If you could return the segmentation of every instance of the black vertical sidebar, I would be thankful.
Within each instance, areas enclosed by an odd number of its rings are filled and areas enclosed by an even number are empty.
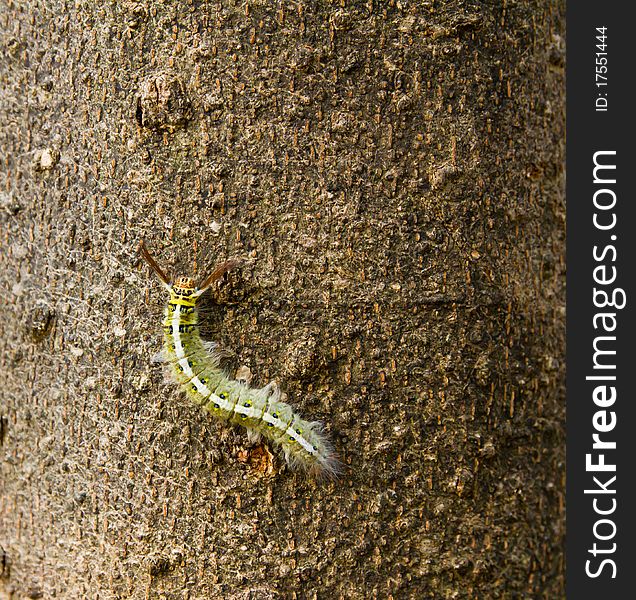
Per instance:
[[[634,578],[636,571],[636,392],[636,340],[633,309],[636,304],[636,195],[633,190],[636,173],[635,153],[632,149],[634,126],[634,100],[631,93],[636,73],[635,31],[629,3],[570,1],[567,9],[567,431],[567,597],[573,600],[636,597]]]

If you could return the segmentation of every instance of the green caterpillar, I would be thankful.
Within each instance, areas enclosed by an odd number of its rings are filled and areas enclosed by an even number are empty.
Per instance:
[[[228,271],[238,265],[238,261],[231,260],[217,266],[212,273],[197,285],[192,278],[179,277],[173,284],[156,262],[142,242],[140,246],[141,255],[159,278],[163,286],[170,294],[163,323],[164,335],[164,359],[169,363],[174,379],[194,402],[220,419],[246,427],[251,440],[256,441],[263,436],[281,451],[290,466],[302,468],[313,474],[334,477],[338,471],[339,464],[330,444],[323,434],[321,424],[304,420],[294,412],[291,406],[280,400],[280,392],[274,382],[260,389],[253,389],[243,382],[231,379],[220,366],[220,355],[215,349],[217,345],[201,340],[199,333],[197,303],[202,294]]]

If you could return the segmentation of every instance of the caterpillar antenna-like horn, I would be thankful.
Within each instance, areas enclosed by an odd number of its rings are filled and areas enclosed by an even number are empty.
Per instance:
[[[225,273],[241,264],[240,260],[235,259],[231,259],[217,266],[212,273],[203,279],[197,286],[198,289],[201,293],[206,290],[216,281],[222,277]]]
[[[139,250],[143,258],[164,284],[165,286],[170,287],[170,281],[163,270],[159,266],[150,253],[146,247],[144,241],[142,240],[139,246]]]

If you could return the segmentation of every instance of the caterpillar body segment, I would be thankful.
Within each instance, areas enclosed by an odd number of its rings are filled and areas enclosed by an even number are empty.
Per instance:
[[[246,428],[251,441],[264,437],[280,450],[290,466],[303,469],[313,474],[333,477],[337,475],[339,464],[329,442],[323,433],[320,423],[304,421],[290,405],[280,400],[280,390],[272,383],[260,389],[251,388],[246,382],[230,379],[220,366],[222,354],[213,343],[201,341],[198,323],[197,302],[201,295],[226,272],[238,265],[238,261],[228,261],[216,267],[213,272],[198,285],[190,278],[180,277],[173,284],[142,243],[140,249],[143,257],[159,278],[163,286],[170,294],[163,319],[164,341],[163,359],[169,364],[173,378],[193,401],[218,418]]]

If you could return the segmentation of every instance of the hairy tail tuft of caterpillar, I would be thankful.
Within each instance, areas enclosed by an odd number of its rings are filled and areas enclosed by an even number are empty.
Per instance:
[[[164,358],[169,364],[173,378],[193,401],[218,418],[245,427],[251,440],[265,438],[284,455],[286,461],[292,468],[300,468],[313,475],[335,478],[339,471],[340,464],[319,422],[305,421],[286,403],[280,400],[281,393],[276,384],[271,383],[260,389],[251,388],[244,382],[231,379],[220,366],[221,356],[215,345],[202,340],[199,333],[197,303],[202,294],[226,273],[240,264],[238,260],[229,260],[219,265],[199,283],[188,277],[179,277],[172,282],[151,255],[142,240],[140,247],[141,255],[158,277],[169,295],[163,323],[164,335]]]

